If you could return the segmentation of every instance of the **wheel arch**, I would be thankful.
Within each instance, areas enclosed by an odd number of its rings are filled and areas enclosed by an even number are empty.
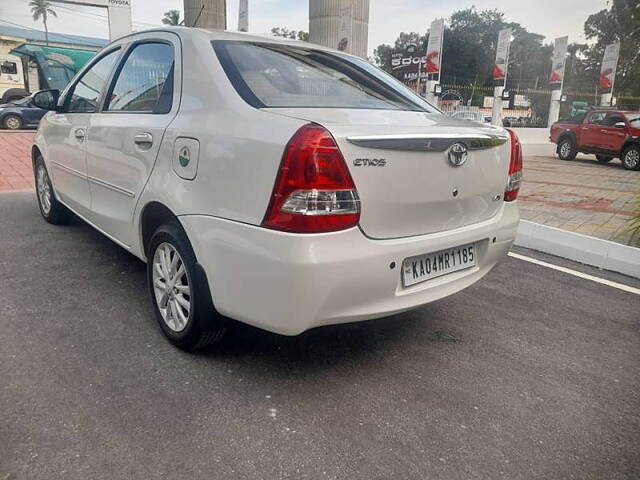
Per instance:
[[[31,149],[31,154],[32,166],[35,172],[35,166],[36,160],[39,156],[43,156],[41,151],[39,147],[38,146],[34,144]]]
[[[146,204],[142,209],[140,214],[139,227],[140,251],[147,259],[147,248],[152,235],[159,226],[165,223],[173,222],[183,228],[176,214],[171,209],[161,202],[153,200]]]
[[[575,132],[569,130],[561,133],[558,138],[557,144],[561,143],[561,141],[567,138],[568,138],[574,142],[575,145],[576,143],[577,145]]]
[[[569,139],[573,142],[577,149],[578,145],[576,136],[574,131],[569,130],[565,130],[565,131],[561,133],[558,137],[556,144],[556,153],[559,153],[559,148],[562,141],[568,138]]]
[[[635,146],[640,147],[640,138],[628,138],[624,143],[621,149],[620,154],[625,151],[628,147],[633,146]]]

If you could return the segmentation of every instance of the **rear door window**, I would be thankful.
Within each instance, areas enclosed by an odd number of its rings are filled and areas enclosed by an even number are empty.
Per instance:
[[[365,61],[346,55],[303,47],[265,43],[226,41],[214,41],[213,46],[230,81],[241,96],[254,107],[286,108],[291,107],[328,108],[385,109],[437,112],[432,106],[394,79]]]
[[[111,90],[105,110],[110,111],[149,113],[167,113],[171,110],[173,95],[173,78],[174,54],[172,45],[158,42],[149,42],[136,45],[128,54]]]
[[[616,113],[607,113],[603,121],[603,125],[609,127],[613,127],[616,123],[621,122],[625,122],[625,120],[622,114]]]
[[[603,125],[603,122],[606,114],[603,112],[595,112],[590,115],[588,122],[589,124],[598,125]]]

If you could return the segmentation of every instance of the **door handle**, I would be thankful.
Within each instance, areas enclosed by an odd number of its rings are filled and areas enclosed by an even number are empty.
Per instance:
[[[153,137],[150,133],[146,132],[142,132],[135,135],[134,139],[134,143],[140,146],[140,147],[149,148],[152,146],[153,142]]]
[[[85,129],[83,128],[78,128],[74,131],[74,135],[76,139],[80,142],[83,142],[85,138]]]

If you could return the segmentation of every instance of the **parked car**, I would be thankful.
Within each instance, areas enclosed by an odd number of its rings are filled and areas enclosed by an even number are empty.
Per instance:
[[[550,141],[557,144],[556,152],[561,160],[573,160],[578,153],[594,154],[599,162],[608,162],[615,158],[620,158],[624,168],[630,170],[640,170],[640,112],[634,112],[606,109],[595,109],[569,119],[561,120],[552,125],[550,131]]]
[[[38,107],[33,104],[32,97],[26,97],[21,99],[12,101],[8,103],[0,105],[0,127],[13,130],[17,129],[37,127],[41,119],[48,111]]]
[[[167,338],[182,349],[194,349],[220,339],[231,318],[282,334],[295,335],[317,326],[377,318],[405,311],[460,291],[480,279],[505,257],[513,242],[519,219],[517,201],[522,165],[521,147],[516,135],[501,128],[453,120],[363,59],[316,45],[216,31],[175,27],[136,33],[117,40],[96,55],[61,94],[52,90],[36,93],[36,103],[52,110],[43,118],[34,141],[33,160],[40,211],[47,222],[62,225],[75,214],[146,263],[155,317]]]

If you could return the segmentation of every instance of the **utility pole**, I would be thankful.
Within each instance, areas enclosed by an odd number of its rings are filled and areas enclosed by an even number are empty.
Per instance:
[[[184,0],[184,5],[185,25],[189,27],[194,27],[214,29],[224,30],[227,26],[226,19],[226,0]]]
[[[309,16],[309,41],[318,44],[337,49],[340,39],[341,10],[351,4],[352,12],[352,28],[349,52],[362,58],[367,58],[368,27],[369,21],[369,0],[351,0],[347,1],[327,0],[308,0]]]

